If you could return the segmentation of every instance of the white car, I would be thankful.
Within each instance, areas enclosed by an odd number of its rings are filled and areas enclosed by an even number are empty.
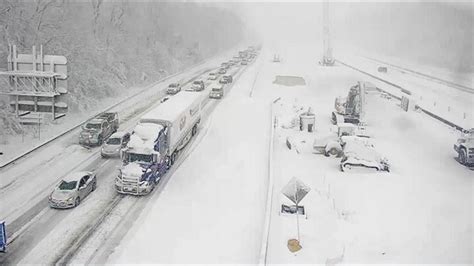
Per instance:
[[[355,168],[370,168],[379,171],[390,171],[390,167],[387,159],[383,157],[375,150],[374,146],[370,143],[368,138],[359,137],[353,136],[346,136],[341,138],[343,149],[343,156],[340,165],[341,171],[346,171]]]
[[[212,73],[209,73],[208,80],[217,80],[218,76],[218,74],[214,72],[210,72]]]
[[[170,94],[175,94],[181,91],[181,85],[178,83],[173,83],[169,84],[169,85],[167,89],[167,93]]]
[[[86,171],[72,173],[63,178],[60,183],[56,186],[48,198],[49,204],[51,208],[70,208],[78,206],[83,199],[93,191],[96,189],[97,182],[95,173]]]

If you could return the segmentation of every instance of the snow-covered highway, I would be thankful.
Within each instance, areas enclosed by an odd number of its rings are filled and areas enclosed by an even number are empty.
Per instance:
[[[40,261],[51,263],[56,262],[61,262],[71,245],[81,240],[82,235],[98,222],[107,210],[112,211],[119,202],[117,209],[127,209],[123,206],[133,207],[133,202],[140,202],[137,198],[118,196],[114,189],[114,181],[121,160],[100,158],[100,148],[86,149],[76,144],[77,135],[73,135],[66,138],[61,138],[55,143],[25,159],[31,161],[31,168],[25,169],[20,168],[23,164],[9,166],[4,172],[7,179],[2,180],[2,189],[0,193],[2,219],[7,221],[11,253],[5,254],[0,254],[0,262],[5,263],[29,263]],[[47,203],[47,198],[53,186],[67,173],[79,170],[93,170],[97,173],[98,181],[97,190],[84,200],[80,206],[73,210],[58,210],[50,209]],[[135,124],[140,114],[156,106],[164,95],[167,83],[157,85],[133,101],[117,107],[120,112],[122,122],[120,130],[130,130]],[[209,67],[219,64],[225,57],[219,57],[207,63],[207,66],[200,66],[178,76],[173,80],[190,80],[182,83],[186,84],[199,77],[206,80]],[[202,94],[208,94],[210,90],[206,89]],[[240,66],[233,71],[237,72]]]

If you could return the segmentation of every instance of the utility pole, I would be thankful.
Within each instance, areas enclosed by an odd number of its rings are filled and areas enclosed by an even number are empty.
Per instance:
[[[329,4],[328,0],[324,0],[323,3],[323,10],[322,8],[323,16],[323,24],[322,22],[323,28],[323,56],[322,61],[319,63],[324,66],[330,66],[334,65],[335,61],[335,60],[332,54],[332,49],[330,35],[329,11]]]

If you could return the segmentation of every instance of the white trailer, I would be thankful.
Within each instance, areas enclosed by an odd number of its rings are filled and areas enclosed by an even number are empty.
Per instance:
[[[152,123],[162,125],[165,129],[165,133],[167,137],[167,141],[168,147],[166,155],[174,162],[174,155],[187,144],[191,137],[195,135],[197,131],[197,127],[201,119],[201,115],[203,99],[205,95],[201,93],[183,91],[146,114],[141,118],[139,123]]]

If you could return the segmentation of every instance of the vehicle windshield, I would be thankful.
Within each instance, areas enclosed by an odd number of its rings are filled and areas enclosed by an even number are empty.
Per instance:
[[[140,162],[151,163],[153,159],[152,155],[150,154],[140,154],[130,153],[128,157],[129,162]]]
[[[85,127],[88,129],[99,129],[101,128],[101,124],[89,123],[87,123]]]
[[[178,84],[172,83],[174,84],[170,84],[169,87],[172,88],[178,87]]]
[[[199,81],[194,81],[193,84],[200,85],[202,83]]]
[[[222,90],[219,88],[213,88],[212,91],[217,91],[217,92]]]
[[[59,190],[74,190],[76,188],[77,182],[78,181],[72,181],[68,182],[63,180],[63,182],[62,180],[59,186]]]
[[[106,143],[106,144],[113,145],[119,145],[121,143],[121,139],[119,138],[109,138]]]

